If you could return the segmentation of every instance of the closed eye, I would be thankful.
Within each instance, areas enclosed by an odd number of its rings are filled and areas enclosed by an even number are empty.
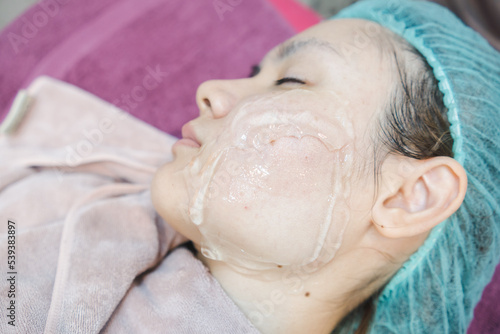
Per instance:
[[[250,78],[254,77],[254,76],[258,75],[261,69],[259,65],[253,65],[251,69],[251,71],[249,77]]]
[[[293,83],[302,84],[306,84],[305,82],[299,79],[290,77],[286,77],[281,79],[280,79],[275,82],[276,87],[277,86],[281,85],[285,83]]]

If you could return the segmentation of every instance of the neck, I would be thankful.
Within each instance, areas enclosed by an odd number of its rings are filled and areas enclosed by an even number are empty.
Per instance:
[[[327,275],[331,287],[332,276],[321,272],[321,271],[310,273],[304,270],[278,267],[273,271],[267,271],[263,274],[246,274],[225,263],[204,258],[199,251],[197,256],[210,270],[229,296],[257,328],[263,333],[330,333],[337,324],[348,311],[341,302],[332,304],[332,300],[342,300],[331,295],[331,291],[325,291],[326,282],[322,279]]]

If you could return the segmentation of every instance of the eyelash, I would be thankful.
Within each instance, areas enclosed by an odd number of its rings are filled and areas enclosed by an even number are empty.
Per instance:
[[[305,82],[299,79],[290,77],[286,77],[281,79],[280,79],[275,82],[275,85],[279,86],[285,83],[292,83],[305,84]]]
[[[306,84],[305,82],[299,79],[291,77],[286,77],[275,81],[275,85],[277,86],[281,85],[285,83],[289,83]],[[253,65],[251,69],[251,72],[249,76],[250,78],[255,76],[258,75],[261,69],[259,65]]]
[[[250,75],[249,76],[250,78],[255,76],[258,75],[261,69],[259,65],[253,65],[251,69]]]

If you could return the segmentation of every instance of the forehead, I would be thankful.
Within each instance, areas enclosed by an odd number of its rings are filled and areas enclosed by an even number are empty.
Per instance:
[[[329,52],[335,53],[343,59],[353,61],[364,56],[372,58],[374,54],[380,53],[384,46],[384,41],[388,35],[386,29],[374,22],[361,19],[338,19],[325,21],[306,30],[275,47],[266,57],[276,60],[280,60],[294,54],[298,51],[311,50]]]
[[[267,54],[261,63],[261,67],[271,66],[276,69],[287,67],[291,64],[300,64],[303,70],[313,72],[320,68],[324,75],[333,78],[342,78],[344,89],[352,89],[355,85],[361,94],[364,88],[372,90],[372,85],[379,86],[379,91],[390,89],[394,84],[397,72],[391,54],[394,46],[391,40],[391,33],[385,28],[375,22],[359,19],[340,19],[326,21],[316,25],[297,35],[277,46]]]
[[[294,39],[300,36],[305,37],[313,36],[335,43],[345,41],[352,41],[353,37],[360,34],[364,34],[369,37],[373,37],[382,32],[384,28],[375,22],[361,19],[336,19],[332,20],[327,20],[312,27],[295,36]]]

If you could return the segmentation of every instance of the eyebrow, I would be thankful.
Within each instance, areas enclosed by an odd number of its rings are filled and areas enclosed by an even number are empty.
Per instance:
[[[336,55],[340,55],[337,49],[331,44],[325,41],[321,41],[315,38],[311,38],[306,40],[296,40],[289,42],[283,44],[279,46],[277,53],[277,59],[283,60],[302,50],[307,48],[314,47],[326,50],[335,53]]]
[[[340,52],[331,44],[325,41],[321,41],[315,38],[312,38],[304,40],[297,40],[286,42],[278,46],[277,52],[276,59],[281,61],[291,56],[299,51],[303,50],[310,47],[314,47],[325,50],[329,52],[335,53],[336,55],[341,56]],[[257,75],[260,71],[262,66],[262,62],[252,66],[250,73],[248,77],[252,77]]]

